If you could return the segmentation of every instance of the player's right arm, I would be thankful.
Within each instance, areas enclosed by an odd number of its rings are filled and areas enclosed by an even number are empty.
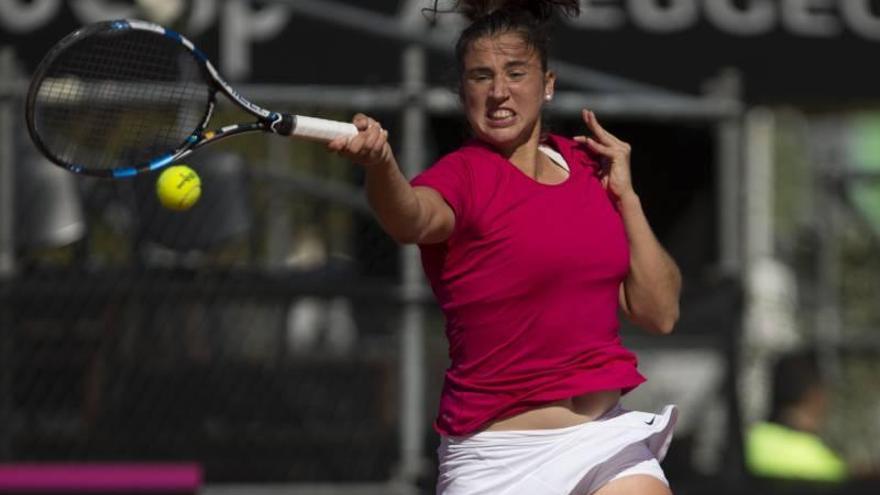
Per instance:
[[[455,222],[454,212],[438,192],[428,187],[413,187],[401,172],[387,139],[387,132],[374,120],[362,114],[354,116],[353,122],[359,131],[356,136],[349,138],[338,138],[328,143],[328,148],[363,166],[366,172],[366,192],[368,201],[383,229],[399,243],[416,243],[427,244],[443,242],[451,235]]]

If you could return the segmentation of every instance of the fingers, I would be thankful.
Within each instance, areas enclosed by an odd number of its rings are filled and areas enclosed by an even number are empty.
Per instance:
[[[593,111],[586,109],[582,109],[582,117],[588,129],[598,141],[607,145],[616,144],[629,146],[628,144],[622,141],[602,127]]]
[[[582,117],[587,127],[592,133],[598,137],[606,138],[609,134],[599,123],[597,117],[596,119],[595,113],[590,110],[586,109],[582,109]]]
[[[613,146],[604,144],[589,136],[575,136],[574,140],[586,145],[592,150],[597,153],[604,156],[613,156],[618,152],[617,148]]]
[[[575,140],[585,144],[596,152],[605,156],[613,157],[624,156],[628,157],[631,153],[631,148],[630,144],[619,139],[601,126],[594,112],[587,109],[582,109],[582,116],[591,136],[576,136]]]
[[[327,148],[357,163],[367,166],[374,164],[384,159],[388,154],[388,132],[375,120],[363,114],[359,113],[353,117],[352,121],[359,132],[355,136],[336,138],[328,143]]]
[[[343,149],[348,142],[351,138],[347,136],[340,136],[333,139],[327,143],[327,147],[330,151],[337,152]]]
[[[584,108],[582,113],[589,135],[574,137],[575,141],[583,144],[596,155],[597,164],[596,171],[596,176],[600,178],[601,183],[604,188],[619,196],[632,189],[630,170],[631,147],[629,143],[623,141],[607,131],[600,125],[594,113]]]
[[[375,122],[374,120],[362,113],[357,113],[352,120],[353,123],[358,129],[360,131],[366,130],[370,124]]]

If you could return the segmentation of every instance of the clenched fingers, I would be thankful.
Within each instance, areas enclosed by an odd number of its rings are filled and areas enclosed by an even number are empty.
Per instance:
[[[391,153],[388,143],[388,132],[375,120],[363,114],[358,113],[352,120],[359,132],[354,136],[337,138],[328,143],[328,149],[344,156],[354,162],[366,166],[370,166],[388,159]]]

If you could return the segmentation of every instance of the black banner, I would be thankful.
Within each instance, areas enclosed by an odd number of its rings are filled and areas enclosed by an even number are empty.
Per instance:
[[[555,32],[553,54],[560,59],[619,76],[688,93],[699,93],[706,81],[730,66],[742,73],[746,100],[753,103],[835,104],[880,101],[880,0],[582,0],[583,13],[579,19],[558,21]],[[210,55],[228,79],[299,84],[395,84],[399,79],[400,42],[347,28],[299,14],[283,3],[210,0],[187,1],[186,18],[174,23]],[[26,69],[30,71],[53,43],[79,25],[107,17],[137,15],[136,2],[113,0],[3,0],[0,4],[0,45],[12,45]],[[327,6],[342,5],[382,15],[405,26],[426,24],[421,8],[432,5],[434,1],[420,0],[326,1]],[[436,84],[452,81],[448,56],[436,55],[431,71]],[[440,15],[440,25],[453,29],[461,24],[456,15]]]

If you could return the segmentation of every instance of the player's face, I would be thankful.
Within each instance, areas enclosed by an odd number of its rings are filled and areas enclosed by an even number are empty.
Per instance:
[[[540,114],[546,95],[553,92],[554,74],[543,71],[538,53],[528,45],[519,34],[511,32],[481,38],[474,41],[464,55],[461,88],[461,96],[468,121],[477,138],[493,146],[509,157],[522,145],[531,141],[537,142],[540,135]]]

